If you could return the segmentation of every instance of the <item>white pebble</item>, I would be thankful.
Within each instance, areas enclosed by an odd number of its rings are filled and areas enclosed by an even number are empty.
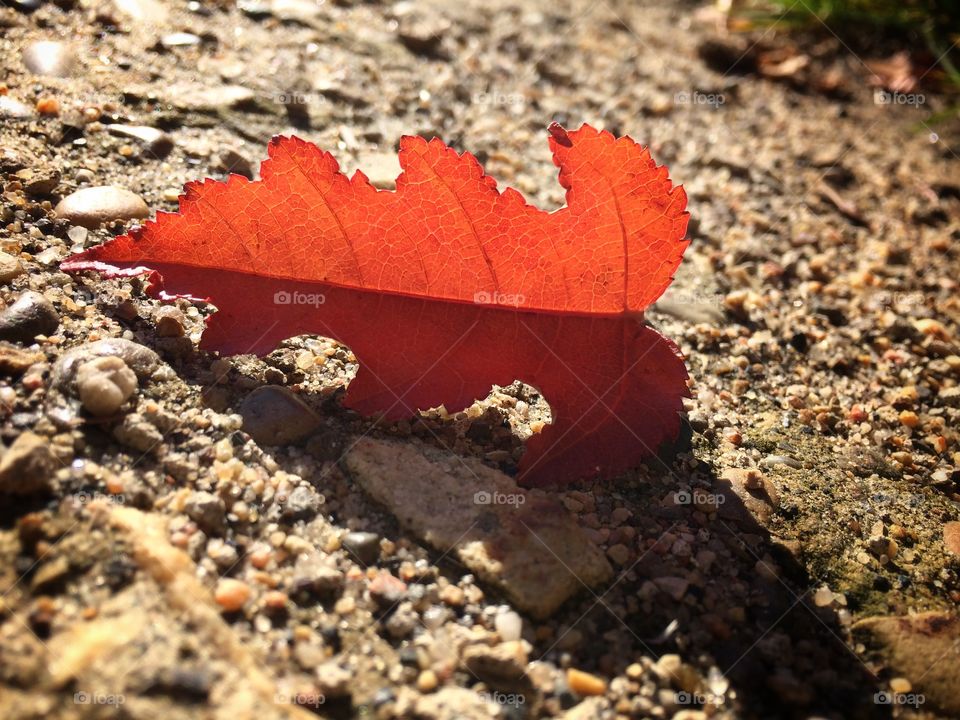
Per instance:
[[[116,413],[137,388],[137,379],[135,374],[124,362],[121,358],[113,356],[104,356],[89,361],[78,368],[76,379],[77,392],[84,408],[95,416],[108,416]]]
[[[511,610],[508,610],[499,612],[495,619],[495,628],[503,641],[505,642],[520,641],[522,632],[522,618],[515,612]]]

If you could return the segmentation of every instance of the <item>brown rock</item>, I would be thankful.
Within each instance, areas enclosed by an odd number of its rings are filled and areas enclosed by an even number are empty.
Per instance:
[[[0,252],[0,282],[8,282],[22,274],[24,270],[18,258],[4,252]]]
[[[54,484],[54,475],[57,465],[56,459],[51,449],[48,440],[30,431],[22,433],[0,459],[0,492],[18,495],[31,495],[50,491]]]

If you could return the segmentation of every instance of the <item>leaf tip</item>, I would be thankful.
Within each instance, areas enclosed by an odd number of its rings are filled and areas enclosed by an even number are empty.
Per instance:
[[[555,142],[565,147],[572,147],[573,144],[566,129],[556,121],[553,121],[548,127],[548,131]]]

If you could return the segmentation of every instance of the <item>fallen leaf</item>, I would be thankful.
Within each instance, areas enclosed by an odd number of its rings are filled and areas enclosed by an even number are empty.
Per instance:
[[[382,413],[387,419],[399,419],[431,407],[461,408],[486,395],[492,385],[521,379],[540,389],[551,406],[553,423],[529,440],[519,469],[525,484],[565,482],[596,473],[607,476],[624,471],[677,435],[687,373],[675,345],[644,324],[643,311],[667,288],[686,248],[686,195],[637,143],[585,126],[570,133],[554,123],[549,140],[567,203],[553,214],[531,207],[515,189],[500,190],[470,153],[458,154],[437,139],[404,136],[400,144],[401,172],[394,191],[377,190],[359,170],[348,180],[331,154],[293,136],[272,139],[257,183],[236,175],[223,182],[207,180],[186,185],[178,214],[160,213],[152,223],[64,261],[64,271],[96,270],[108,277],[151,273],[151,292],[210,300],[217,308],[202,337],[201,347],[226,354],[267,353],[286,337],[315,332],[351,347],[361,366],[344,402],[362,414]]]

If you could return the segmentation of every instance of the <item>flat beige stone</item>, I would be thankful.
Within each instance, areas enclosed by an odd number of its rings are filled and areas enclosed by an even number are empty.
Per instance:
[[[593,545],[566,509],[544,491],[520,489],[512,478],[471,458],[463,458],[430,446],[362,437],[348,453],[344,461],[352,477],[371,497],[391,511],[405,528],[442,552],[451,552],[485,582],[500,589],[517,608],[539,619],[549,616],[578,591],[604,583],[612,577],[612,569],[602,552]]]

